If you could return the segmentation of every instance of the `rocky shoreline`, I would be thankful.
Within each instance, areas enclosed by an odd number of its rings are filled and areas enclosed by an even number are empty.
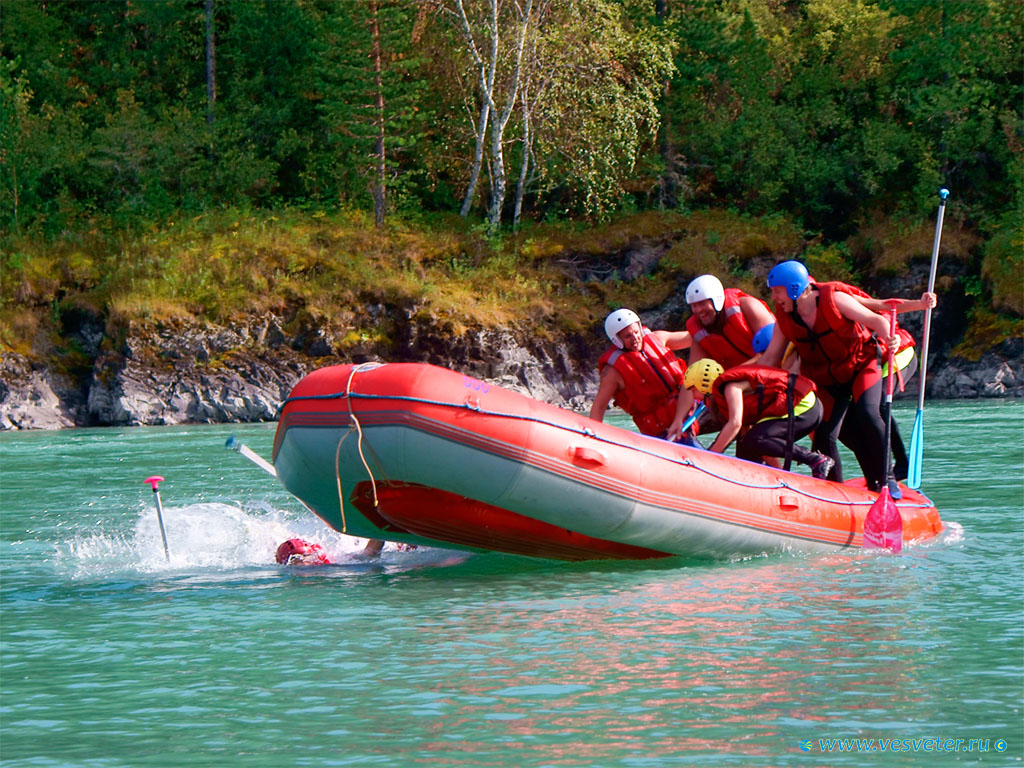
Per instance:
[[[279,407],[299,378],[319,367],[347,362],[382,361],[417,361],[441,365],[546,402],[586,411],[597,389],[596,361],[604,346],[598,328],[590,339],[571,335],[544,339],[524,329],[477,329],[458,334],[430,322],[417,323],[407,314],[397,339],[385,344],[343,349],[338,339],[322,329],[288,333],[280,317],[259,317],[221,327],[174,323],[146,327],[133,323],[112,338],[99,318],[86,318],[69,333],[85,360],[72,371],[8,351],[0,352],[0,430],[45,429],[96,426],[125,426],[274,421]],[[949,355],[950,343],[932,344],[927,397],[931,399],[1024,397],[1024,339],[1014,338],[987,352],[976,363]],[[678,327],[678,307],[640,314],[651,327]],[[917,376],[908,385],[903,397],[917,397]],[[921,330],[906,324],[917,337]]]

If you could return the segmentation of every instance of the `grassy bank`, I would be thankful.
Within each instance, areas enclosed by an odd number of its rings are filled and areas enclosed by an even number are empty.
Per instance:
[[[344,346],[386,340],[388,307],[397,307],[450,328],[454,336],[472,327],[527,327],[539,333],[592,330],[609,309],[626,304],[643,311],[663,303],[683,280],[708,271],[756,295],[765,295],[760,275],[765,264],[787,258],[803,258],[817,277],[858,282],[876,275],[902,274],[912,260],[929,257],[934,226],[930,221],[870,223],[846,243],[826,243],[782,217],[755,218],[724,210],[637,214],[599,227],[568,223],[526,226],[518,232],[495,237],[457,217],[412,223],[394,220],[381,232],[365,214],[292,209],[273,212],[224,211],[118,231],[101,221],[52,241],[6,236],[0,270],[0,342],[5,348],[38,358],[62,349],[62,327],[70,313],[87,313],[103,320],[111,337],[130,323],[229,322],[236,318],[271,312],[294,326],[330,328]],[[991,309],[995,294],[980,273],[985,251],[977,235],[947,221],[942,257],[973,281],[979,303],[967,338],[986,345],[999,335],[1020,335],[1021,319]]]

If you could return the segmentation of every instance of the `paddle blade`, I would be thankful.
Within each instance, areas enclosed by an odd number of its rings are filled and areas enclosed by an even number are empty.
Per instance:
[[[913,432],[910,446],[908,459],[909,463],[908,470],[907,486],[912,489],[920,489],[922,476],[923,448],[923,411],[919,408],[916,414]]]
[[[885,549],[898,554],[902,548],[902,519],[899,511],[890,494],[887,486],[883,486],[877,500],[873,503],[864,520],[862,543],[863,549]]]

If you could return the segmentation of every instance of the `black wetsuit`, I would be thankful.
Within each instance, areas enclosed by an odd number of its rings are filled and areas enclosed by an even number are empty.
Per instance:
[[[788,441],[788,417],[778,417],[755,423],[738,444],[736,450],[736,457],[761,463],[765,456],[774,457],[785,457]],[[794,460],[806,465],[812,465],[821,458],[816,453],[796,443],[796,441],[808,435],[817,428],[821,421],[823,410],[820,400],[816,400],[813,406],[806,411],[794,417],[793,424],[793,442],[791,453]]]
[[[908,455],[896,421],[894,417],[891,423],[891,443],[893,463],[893,475],[898,480],[904,480],[908,477],[909,463]],[[862,433],[864,428],[859,418],[855,412],[851,412],[844,421],[839,436],[840,442],[855,453],[862,448],[864,438]],[[918,370],[918,359],[916,351],[907,366],[899,371],[904,383],[910,380]],[[883,377],[879,414],[884,426],[885,413],[884,394],[887,385],[887,379]],[[894,399],[898,394],[898,382],[894,382]]]

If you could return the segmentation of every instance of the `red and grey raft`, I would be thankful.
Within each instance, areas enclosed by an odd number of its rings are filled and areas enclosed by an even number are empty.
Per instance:
[[[314,371],[298,383],[283,407],[274,442],[273,463],[283,485],[332,528],[351,535],[433,546],[568,560],[672,557],[731,558],[781,552],[826,552],[861,547],[864,516],[877,497],[860,480],[838,484],[640,435],[440,367],[410,362],[334,366]],[[905,488],[899,508],[907,544],[932,539],[945,528],[933,503],[921,493]]]

